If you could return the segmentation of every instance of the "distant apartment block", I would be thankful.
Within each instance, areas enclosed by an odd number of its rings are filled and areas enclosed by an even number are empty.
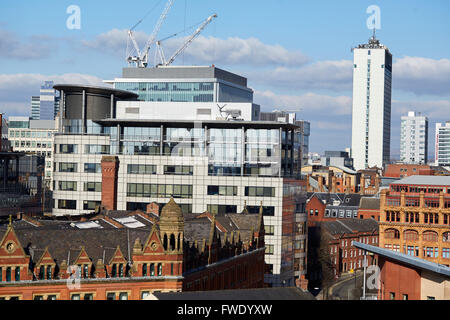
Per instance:
[[[414,111],[410,111],[407,116],[402,116],[401,119],[400,153],[400,161],[409,164],[423,164],[427,163],[428,145],[428,118]]]
[[[435,146],[435,166],[441,166],[450,167],[450,121],[448,121],[444,124],[440,123],[436,123],[436,133]]]

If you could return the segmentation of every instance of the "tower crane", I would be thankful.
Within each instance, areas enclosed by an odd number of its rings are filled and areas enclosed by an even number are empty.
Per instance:
[[[158,50],[161,61],[160,65],[164,66],[168,66],[174,61],[176,57],[184,51],[189,45],[213,19],[217,17],[217,14],[213,14],[206,19],[195,31],[172,56],[167,60],[166,61],[165,56],[162,49],[161,44],[162,41],[167,39],[167,38],[160,40],[156,41],[156,45]]]
[[[141,23],[143,19],[142,19],[131,28],[128,32],[128,36],[132,43],[136,52],[136,55],[133,55],[133,51],[128,49],[128,43],[127,46],[127,55],[126,59],[129,64],[130,65],[134,63],[136,67],[142,68],[147,67],[148,61],[148,57],[150,48],[153,44],[160,29],[162,24],[167,16],[168,13],[174,2],[174,0],[168,0],[164,9],[155,26],[153,31],[148,40],[142,52],[140,50],[134,35],[133,31],[136,26]]]

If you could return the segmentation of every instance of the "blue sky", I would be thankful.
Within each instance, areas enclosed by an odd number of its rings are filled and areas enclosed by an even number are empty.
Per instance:
[[[450,2],[446,0],[421,1],[405,0],[374,1],[352,0],[341,1],[247,0],[176,0],[159,34],[159,38],[172,34],[201,21],[214,12],[218,17],[174,64],[213,64],[248,77],[249,86],[255,90],[255,102],[260,103],[263,110],[282,109],[299,111],[299,116],[312,122],[311,151],[318,151],[343,149],[351,144],[351,48],[367,41],[372,32],[366,28],[367,6],[378,5],[381,11],[381,28],[376,35],[390,50],[394,57],[392,121],[392,154],[398,153],[400,116],[409,109],[419,111],[430,117],[430,156],[434,149],[434,122],[450,120],[450,40]],[[125,66],[126,31],[154,7],[136,30],[141,47],[153,29],[166,0],[147,0],[123,1],[30,0],[26,1],[3,1],[0,5],[0,111],[11,115],[28,114],[30,95],[38,93],[40,81],[47,78],[60,82],[78,82],[101,84],[101,80],[120,76],[121,68]],[[74,4],[81,8],[81,30],[70,30],[66,27],[67,7]],[[179,42],[174,38],[167,41],[167,51],[174,50]],[[178,35],[188,35],[192,30]]]

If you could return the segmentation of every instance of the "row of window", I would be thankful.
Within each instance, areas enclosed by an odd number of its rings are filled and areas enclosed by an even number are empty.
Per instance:
[[[441,222],[446,225],[450,223],[450,218],[448,214],[442,214],[442,220],[440,220],[439,214],[435,213],[420,213],[406,212],[404,215],[404,222],[411,223],[420,223],[420,215],[423,215],[423,223],[430,224],[438,224]],[[386,221],[393,222],[401,222],[401,217],[400,212],[386,211],[385,216]]]
[[[357,218],[358,212],[358,210],[352,210],[334,209],[325,209],[325,217],[331,217],[335,218],[337,217],[342,218],[346,217],[347,218]],[[315,212],[313,212],[313,209],[310,209],[310,215],[318,215],[318,210],[315,210]]]
[[[424,247],[423,250],[423,257],[426,258],[439,258],[439,248],[437,247]],[[413,256],[419,256],[419,250],[420,250],[419,246],[410,246],[404,245],[403,248],[403,252],[408,255]],[[385,244],[384,248],[389,249],[395,251],[400,252],[400,246],[395,244]],[[449,259],[450,259],[450,248],[442,248],[442,258]]]
[[[58,190],[63,191],[77,191],[77,182],[75,181],[58,181]],[[101,182],[84,182],[83,185],[83,191],[88,192],[101,192],[102,184]],[[54,190],[56,190],[55,186],[54,185]]]
[[[10,130],[9,133],[10,138],[15,138],[13,137],[20,138],[18,137],[25,138],[51,138],[52,136],[52,132],[44,131],[31,131],[25,130],[27,131],[14,130]]]
[[[75,210],[77,209],[77,200],[63,199],[58,199],[58,202],[54,204],[57,205],[57,209]],[[84,200],[83,203],[83,210],[95,210],[96,207],[101,205],[101,201],[88,200]]]
[[[11,140],[11,145],[14,141],[14,147],[29,148],[52,148],[52,142],[32,141],[24,141],[14,140],[16,141]]]
[[[20,267],[11,267],[9,266],[5,268],[5,279],[3,279],[3,267],[0,267],[0,282],[4,281],[8,282],[15,281],[20,281]],[[12,276],[14,276],[14,280],[12,280]]]

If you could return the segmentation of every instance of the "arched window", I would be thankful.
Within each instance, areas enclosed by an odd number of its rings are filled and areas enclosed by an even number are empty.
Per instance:
[[[416,241],[419,240],[419,235],[417,231],[413,230],[406,230],[404,233],[404,240]]]
[[[170,250],[175,250],[176,243],[174,234],[171,234],[170,237]]]
[[[163,244],[164,250],[167,250],[168,241],[167,236],[165,233],[163,239]]]
[[[438,241],[438,234],[436,232],[432,231],[424,231],[423,234],[423,241],[436,242]]]
[[[145,276],[143,277],[147,276],[147,265],[145,262],[142,267],[142,276]]]
[[[446,232],[444,233],[443,234],[443,242],[450,242],[450,232]]]
[[[88,265],[83,265],[83,276],[84,278],[88,278],[89,273],[88,270]]]
[[[119,277],[123,277],[123,264],[119,264]]]
[[[111,274],[112,277],[116,277],[117,275],[117,265],[115,264],[113,264]]]
[[[162,265],[160,262],[158,265],[158,276],[161,276],[162,274]]]
[[[152,262],[150,265],[150,276],[154,276],[155,274],[155,266]]]
[[[386,229],[385,232],[385,238],[388,239],[398,239],[400,238],[400,234],[398,230],[396,229]]]

